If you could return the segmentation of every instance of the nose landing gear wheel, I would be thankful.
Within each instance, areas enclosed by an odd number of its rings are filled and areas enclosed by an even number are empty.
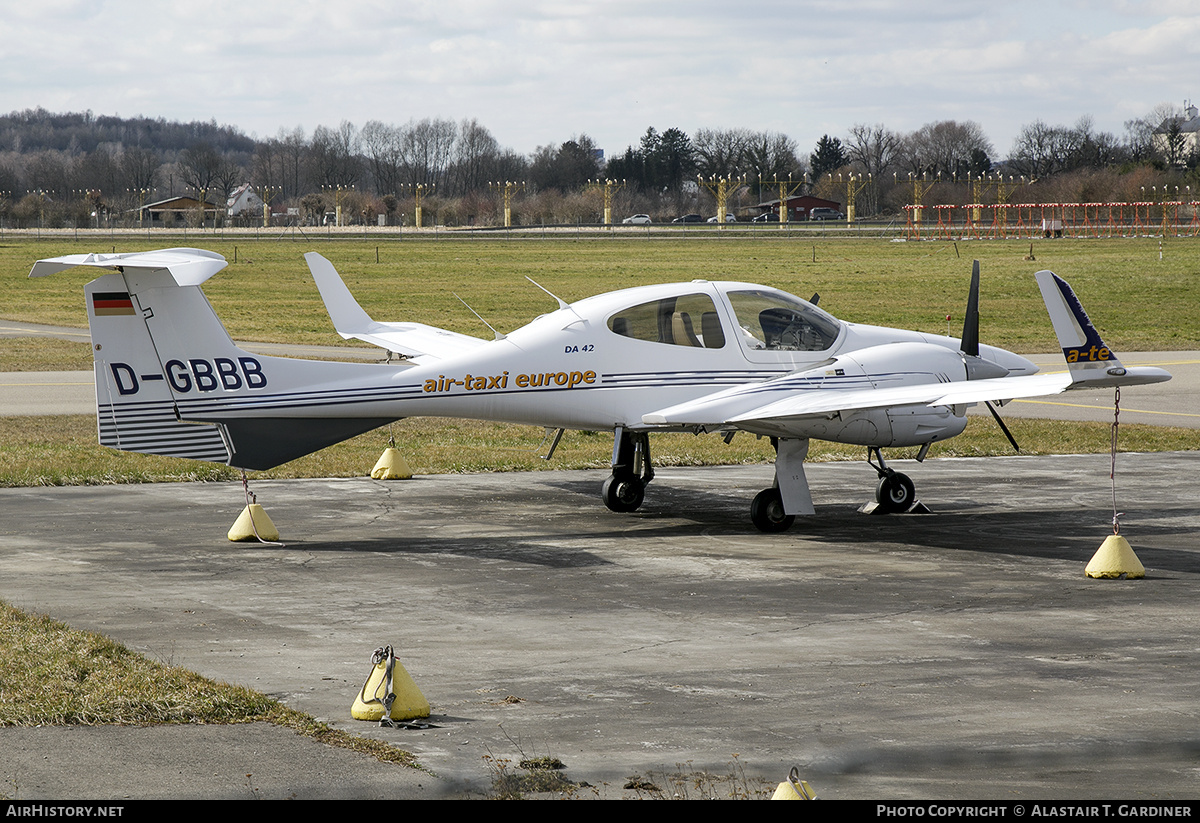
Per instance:
[[[771,533],[785,531],[793,524],[795,517],[785,513],[779,488],[768,488],[760,492],[754,499],[751,506],[751,519],[756,528],[764,532]]]
[[[638,476],[621,477],[611,476],[604,483],[602,489],[602,497],[607,508],[614,512],[624,513],[636,511],[641,505],[644,499],[645,485]]]
[[[893,472],[881,478],[876,491],[876,500],[884,511],[891,513],[900,513],[908,511],[913,505],[915,498],[915,486],[908,476],[897,472]]]

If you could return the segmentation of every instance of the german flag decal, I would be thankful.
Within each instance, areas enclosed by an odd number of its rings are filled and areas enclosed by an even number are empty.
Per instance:
[[[94,316],[105,316],[134,315],[135,311],[129,293],[119,292],[102,293],[98,292],[92,295],[92,307]]]

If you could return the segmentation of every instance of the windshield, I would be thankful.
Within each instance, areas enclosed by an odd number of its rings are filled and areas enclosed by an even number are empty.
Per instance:
[[[812,305],[782,293],[753,290],[729,291],[727,295],[735,315],[744,347],[754,350],[785,351],[825,351],[835,344],[841,326],[836,319]]]

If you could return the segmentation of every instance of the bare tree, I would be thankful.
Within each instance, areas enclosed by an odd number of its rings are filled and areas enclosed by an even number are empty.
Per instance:
[[[198,198],[206,197],[213,191],[222,167],[223,159],[210,143],[200,142],[181,152],[177,165],[184,185],[193,190]]]
[[[296,197],[301,195],[305,160],[307,154],[308,142],[302,127],[297,126],[289,132],[281,128],[278,139],[281,162],[283,173],[283,187],[285,196]]]
[[[457,194],[465,194],[483,189],[494,180],[495,161],[499,155],[499,144],[489,130],[477,121],[464,119],[460,125],[453,153],[452,179],[448,187]]]
[[[745,172],[753,174],[758,180],[789,179],[803,180],[804,166],[797,156],[797,144],[793,139],[782,133],[765,131],[752,133],[747,140],[744,154]]]
[[[848,138],[845,144],[847,156],[859,171],[880,180],[895,167],[902,142],[900,135],[888,129],[882,124],[857,124],[850,129]]]
[[[217,190],[221,195],[223,200],[227,200],[232,195],[233,191],[246,182],[246,171],[229,157],[223,157],[215,179]]]
[[[1180,108],[1168,103],[1161,103],[1142,117],[1125,122],[1126,136],[1126,145],[1133,159],[1144,162],[1156,159],[1158,155],[1153,134],[1166,123],[1181,118],[1183,113]]]
[[[122,154],[121,163],[127,187],[135,191],[150,190],[155,187],[161,160],[155,151],[138,146],[126,148]]]
[[[321,125],[315,129],[309,150],[312,178],[315,185],[334,187],[352,187],[358,183],[361,173],[358,150],[359,138],[357,128],[348,121],[343,121],[336,130]]]
[[[1014,142],[1009,158],[1011,167],[1019,173],[1035,179],[1081,168],[1099,168],[1128,156],[1126,151],[1111,134],[1095,132],[1091,117],[1085,116],[1079,119],[1074,127],[1052,126],[1038,119],[1022,128]]]
[[[925,125],[905,138],[901,148],[902,166],[908,171],[933,175],[940,174],[947,177],[964,176],[969,172],[980,173],[978,167],[990,165],[990,156],[994,154],[994,149],[980,125],[973,121],[939,121]]]
[[[445,172],[449,165],[457,133],[457,125],[451,120],[435,120],[427,118],[415,123],[410,123],[404,130],[402,149],[405,182],[411,185],[442,185],[445,181]]]
[[[403,158],[403,131],[392,125],[373,120],[365,124],[361,133],[362,144],[371,169],[376,191],[380,193],[393,194],[399,191],[401,183],[401,173]]]
[[[698,129],[692,141],[696,154],[697,171],[703,177],[731,177],[746,172],[746,154],[754,138],[754,133],[747,129]]]

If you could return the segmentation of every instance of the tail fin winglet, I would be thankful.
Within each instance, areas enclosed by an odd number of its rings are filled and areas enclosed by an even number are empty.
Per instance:
[[[1035,275],[1056,335],[1072,379],[1072,387],[1082,384],[1089,386],[1119,386],[1162,382],[1171,379],[1170,373],[1155,367],[1126,367],[1120,361],[1116,353],[1103,341],[1070,285],[1052,272],[1043,269]]]
[[[372,319],[355,299],[330,261],[314,251],[304,255],[337,333],[345,339],[357,339],[411,358],[426,356],[441,358],[456,355],[484,344],[481,339],[419,323],[407,322],[381,322]]]

